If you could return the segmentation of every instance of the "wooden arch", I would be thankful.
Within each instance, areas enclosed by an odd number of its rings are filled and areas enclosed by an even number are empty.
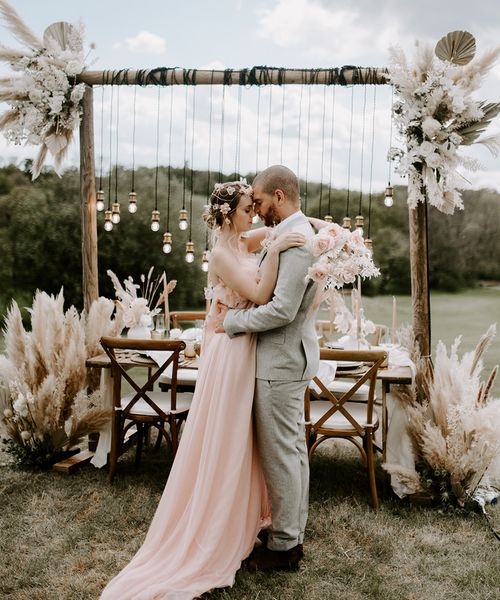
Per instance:
[[[82,250],[84,307],[87,312],[92,302],[98,298],[97,229],[93,116],[93,85],[102,85],[286,85],[290,84],[325,85],[388,84],[387,69],[346,66],[341,68],[319,69],[291,69],[260,67],[238,70],[199,70],[171,68],[107,71],[85,71],[76,79],[86,84],[83,100],[83,114],[80,126],[80,177],[82,224]],[[428,276],[427,204],[419,203],[416,209],[409,209],[410,257],[413,315],[413,328],[423,356],[430,355],[430,306]]]

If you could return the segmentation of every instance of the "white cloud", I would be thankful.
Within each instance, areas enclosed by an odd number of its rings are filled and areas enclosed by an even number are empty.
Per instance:
[[[146,31],[140,31],[135,37],[127,38],[126,41],[128,49],[133,52],[158,55],[166,52],[166,42],[163,38],[153,33]]]
[[[273,8],[260,9],[257,13],[259,20],[259,36],[280,47],[287,48],[296,47],[303,48],[306,55],[317,60],[327,60],[332,65],[350,64],[359,59],[375,63],[386,58],[388,45],[405,39],[405,26],[395,20],[394,14],[387,15],[383,7],[375,14],[370,14],[368,19],[365,12],[360,9],[348,7],[327,7],[318,0],[278,0]]]

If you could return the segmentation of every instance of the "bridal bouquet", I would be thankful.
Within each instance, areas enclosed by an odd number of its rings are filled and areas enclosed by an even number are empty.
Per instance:
[[[373,262],[371,251],[365,245],[362,235],[357,231],[352,232],[336,224],[332,223],[323,228],[308,241],[307,246],[309,251],[319,259],[309,269],[305,280],[311,280],[318,283],[324,291],[333,288],[340,288],[347,283],[354,283],[357,276],[364,278],[378,276],[380,272]]]
[[[160,285],[163,280],[163,277],[152,278],[154,267],[151,267],[147,276],[141,275],[141,280],[142,286],[135,284],[131,276],[125,279],[122,286],[116,275],[110,269],[106,272],[111,279],[115,289],[115,294],[118,299],[116,303],[118,308],[122,313],[123,321],[124,325],[129,328],[136,327],[149,327],[152,323],[153,317],[157,314],[161,312],[160,304],[163,300],[165,292],[161,293],[156,301],[154,299],[159,291]],[[170,287],[175,286],[176,282],[172,280],[169,284]],[[142,296],[138,296],[138,290],[142,291]],[[168,294],[173,288],[167,291]]]

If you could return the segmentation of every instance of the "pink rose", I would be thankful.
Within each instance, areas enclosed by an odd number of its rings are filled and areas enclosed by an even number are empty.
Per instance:
[[[353,283],[356,279],[358,273],[358,269],[353,265],[348,263],[341,266],[340,270],[342,279],[345,283]]]
[[[334,243],[333,239],[329,236],[318,234],[311,239],[310,246],[311,252],[314,256],[318,256],[328,251],[333,247]]]
[[[317,262],[308,269],[308,278],[318,283],[325,282],[328,278],[330,274],[329,268],[326,264]]]

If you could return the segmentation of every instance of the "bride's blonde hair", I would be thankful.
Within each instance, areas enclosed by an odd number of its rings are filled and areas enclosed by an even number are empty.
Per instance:
[[[221,228],[225,225],[230,225],[232,221],[230,217],[235,211],[242,196],[246,195],[251,198],[252,190],[250,185],[241,181],[233,181],[235,182],[216,183],[203,216],[207,226],[211,229]]]

